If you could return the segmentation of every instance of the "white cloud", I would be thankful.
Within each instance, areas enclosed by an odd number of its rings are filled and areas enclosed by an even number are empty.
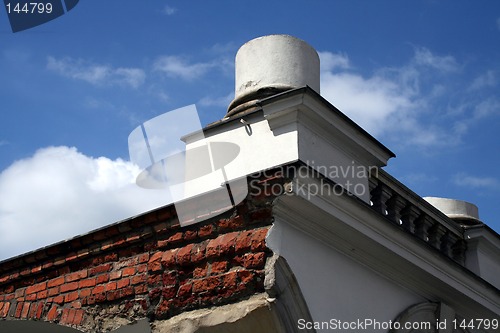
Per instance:
[[[134,68],[114,68],[110,66],[94,64],[80,59],[74,59],[67,57],[59,59],[49,56],[47,59],[47,69],[51,70],[63,76],[78,80],[82,80],[95,85],[114,85],[129,86],[136,89],[144,83],[146,75],[142,69]]]
[[[348,56],[344,54],[327,52],[318,52],[320,59],[320,65],[321,71],[332,71],[336,69],[348,69],[350,66],[350,64]]]
[[[474,79],[469,88],[469,90],[475,91],[488,87],[492,87],[496,85],[497,83],[497,76],[495,72],[491,70],[490,70],[483,74],[482,74]]]
[[[174,14],[177,12],[177,9],[173,7],[166,5],[163,10],[163,13],[169,16],[170,16]]]
[[[453,184],[464,187],[481,188],[499,188],[500,184],[499,180],[492,177],[482,177],[472,176],[465,173],[457,173],[453,178]]]
[[[373,74],[366,76],[355,72],[347,55],[324,52],[319,53],[323,63],[321,75],[321,94],[372,135],[396,140],[400,145],[416,145],[421,147],[452,146],[458,144],[467,132],[470,125],[478,120],[499,112],[500,104],[496,98],[483,98],[479,101],[475,90],[473,95],[466,95],[469,90],[466,80],[460,81],[458,77],[460,66],[453,56],[438,56],[425,48],[416,48],[414,56],[404,65],[400,67],[376,69]],[[497,84],[492,71],[476,79],[475,87],[479,90],[486,85],[493,86]],[[459,88],[463,91],[455,104],[452,98]],[[433,75],[437,71],[442,75]]]
[[[206,96],[201,99],[197,104],[201,105],[202,106],[213,106],[224,107],[228,107],[230,103],[234,98],[234,92],[230,92],[228,95],[219,97],[214,97]]]
[[[159,71],[164,73],[168,76],[174,77],[178,77],[185,80],[192,80],[198,78],[202,76],[211,68],[216,65],[212,63],[190,63],[185,59],[181,57],[177,56],[163,56],[156,60],[153,66],[154,70]]]
[[[426,48],[417,48],[415,52],[414,58],[415,64],[423,66],[428,66],[444,72],[456,71],[459,67],[457,62],[454,57],[450,56],[440,56],[434,55],[431,51]]]
[[[94,229],[140,213],[168,203],[170,199],[165,192],[141,189],[135,185],[135,178],[139,171],[138,167],[129,162],[118,159],[114,161],[104,157],[94,158],[80,153],[74,148],[61,146],[41,149],[31,157],[15,162],[0,174],[0,249],[0,260],[87,232]]]

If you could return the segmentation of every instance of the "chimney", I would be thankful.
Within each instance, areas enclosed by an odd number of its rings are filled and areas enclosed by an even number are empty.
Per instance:
[[[236,55],[235,64],[235,99],[230,103],[226,117],[248,110],[254,109],[258,100],[292,89],[307,86],[320,93],[320,63],[318,54],[311,46],[304,41],[289,35],[270,35],[254,39],[241,46]]]
[[[478,210],[477,206],[471,203],[459,200],[445,198],[435,197],[424,197],[424,199],[442,212],[450,218],[456,222],[462,225],[473,225],[480,224]]]

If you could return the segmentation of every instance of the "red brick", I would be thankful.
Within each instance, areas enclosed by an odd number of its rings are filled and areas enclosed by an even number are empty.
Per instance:
[[[80,297],[83,298],[91,295],[91,289],[89,288],[81,290],[80,291]]]
[[[226,273],[222,278],[222,283],[224,288],[228,289],[232,289],[236,287],[237,281],[237,272],[233,271],[233,272]]]
[[[36,314],[37,308],[37,303],[32,303],[29,310],[29,314],[28,314],[27,318],[31,319],[35,319],[34,318]]]
[[[142,273],[147,272],[147,264],[141,264],[137,266],[136,265],[137,273]]]
[[[184,298],[190,295],[192,290],[192,283],[190,282],[180,286],[178,290],[177,297]]]
[[[53,298],[53,302],[59,304],[63,304],[64,302],[64,296],[60,295],[58,296],[57,296]]]
[[[248,253],[244,255],[242,264],[245,268],[249,268],[256,269],[263,268],[265,264],[265,254],[264,252],[260,252],[258,253]]]
[[[22,312],[21,314],[21,318],[24,318],[22,319],[28,318],[28,315],[31,303],[25,302],[23,306]]]
[[[71,309],[66,308],[62,310],[62,316],[60,322],[62,324],[69,324],[68,318],[70,310]]]
[[[108,272],[111,270],[112,266],[110,263],[106,263],[90,269],[90,273],[89,276],[92,276],[97,275],[101,273]]]
[[[122,274],[122,272],[120,271],[112,271],[114,272],[110,272],[109,277],[110,280],[115,280],[120,278]]]
[[[227,270],[228,264],[228,262],[226,261],[221,261],[217,262],[213,262],[211,265],[211,269],[210,272],[212,275],[217,274],[223,273]]]
[[[26,288],[26,294],[30,294],[38,292],[46,289],[47,288],[47,284],[46,282],[42,282],[42,283],[37,284]]]
[[[220,278],[216,276],[211,276],[213,277],[209,277],[198,280],[193,281],[193,292],[197,292],[195,293],[201,292],[213,290],[212,291],[219,287],[220,283]]]
[[[75,310],[75,314],[74,319],[72,323],[74,325],[80,325],[82,323],[84,314],[84,310]]]
[[[176,249],[172,250],[165,251],[162,255],[161,260],[161,264],[165,267],[170,267],[173,265],[175,265],[175,258],[178,250]]]
[[[78,280],[80,280],[86,278],[88,273],[87,270],[83,270],[81,271],[75,272],[70,274],[66,276],[66,282],[72,282]]]
[[[38,300],[47,298],[48,296],[48,290],[43,290],[45,291],[42,291],[38,293],[37,294],[37,298]]]
[[[116,282],[111,282],[107,284],[106,287],[106,291],[109,291],[116,290],[117,286]]]
[[[197,244],[194,245],[192,250],[191,253],[191,262],[194,263],[198,263],[204,260],[205,258],[206,249],[208,242],[209,241],[204,241],[204,242]]]
[[[175,271],[164,272],[162,279],[163,285],[166,286],[175,285],[177,282],[177,271],[173,270]]]
[[[209,237],[215,230],[214,226],[212,224],[208,224],[203,226],[198,230],[198,236],[202,238]]]
[[[67,304],[68,303],[75,300],[79,298],[79,294],[78,291],[74,291],[76,292],[72,292],[65,295],[64,300]]]
[[[117,282],[117,288],[120,289],[125,287],[129,285],[130,283],[130,279],[128,278],[124,278],[126,279],[122,279],[118,281]]]
[[[239,278],[242,284],[247,284],[252,281],[254,277],[254,273],[250,271],[246,270],[241,270],[237,272]]]
[[[177,292],[177,288],[175,286],[171,286],[162,289],[162,295],[163,299],[172,299],[176,296]]]
[[[74,290],[78,289],[78,282],[73,282],[65,284],[64,284],[60,286],[60,291],[61,293],[65,293],[65,292]]]
[[[64,277],[59,277],[48,281],[47,285],[49,289],[50,288],[61,285],[65,282]]]
[[[7,317],[10,307],[10,303],[6,302],[3,306],[0,312],[0,317],[4,318]]]
[[[14,316],[16,317],[14,318],[20,318],[24,303],[22,302],[18,302],[17,305]]]
[[[82,306],[82,305],[81,301],[75,301],[73,302],[69,305],[73,308],[81,308]]]
[[[35,319],[41,319],[43,313],[44,307],[44,303],[40,302],[39,302],[37,307],[35,315]]]
[[[159,271],[162,269],[161,264],[162,252],[157,252],[152,256],[150,258],[148,264],[148,270],[154,272]]]
[[[35,301],[37,297],[37,296],[36,292],[35,294],[31,294],[26,296],[25,299],[27,301]]]
[[[189,244],[184,247],[179,249],[177,253],[176,260],[176,262],[180,265],[189,265],[191,262],[191,253],[193,246],[193,244]]]
[[[254,235],[254,231],[253,230],[249,230],[247,231],[242,231],[238,236],[236,240],[236,243],[235,248],[236,252],[241,252],[250,250],[252,237]]]
[[[167,240],[170,243],[175,243],[173,244],[180,242],[183,238],[183,234],[182,232],[178,232],[170,236]]]
[[[196,267],[193,271],[193,278],[202,278],[207,276],[208,274],[208,264],[203,265],[205,266],[200,267]]]
[[[134,292],[136,295],[143,294],[147,293],[148,291],[148,289],[146,285],[139,285],[134,287]]]
[[[131,278],[131,284],[134,285],[141,283],[145,283],[147,280],[147,275],[145,274],[140,274],[142,275],[137,275]]]
[[[232,232],[222,236],[222,238],[220,242],[220,253],[221,255],[230,254],[234,252],[234,248],[236,241],[236,239],[239,234],[238,232]]]
[[[59,315],[57,306],[52,306],[52,307],[49,311],[47,315],[47,320],[50,321],[55,321]]]
[[[102,274],[98,276],[97,275],[96,281],[96,285],[108,282],[109,280],[109,274]]]
[[[25,290],[27,289],[23,288],[21,289],[17,289],[15,292],[15,298],[20,298],[24,296],[25,294]]]
[[[145,263],[147,263],[148,262],[150,257],[149,253],[144,253],[140,255],[139,256],[138,260],[140,264]]]
[[[134,267],[128,267],[124,269],[123,268],[122,276],[124,277],[134,275],[136,271],[136,268]]]
[[[78,286],[79,284],[79,288],[81,288],[92,287],[96,285],[96,278],[89,278],[91,279],[87,279],[79,281]]]
[[[59,294],[59,287],[53,287],[55,288],[50,288],[48,291],[48,296],[54,296]]]
[[[264,229],[255,230],[255,231],[252,236],[251,241],[251,250],[255,252],[256,251],[264,251],[267,249],[266,242],[265,240],[268,232],[268,228],[264,228]]]
[[[96,286],[96,287],[92,289],[92,295],[98,294],[100,293],[104,293],[105,291],[105,286],[99,285],[101,286]]]

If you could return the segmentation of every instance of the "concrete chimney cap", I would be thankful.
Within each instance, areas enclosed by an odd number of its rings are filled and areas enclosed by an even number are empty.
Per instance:
[[[230,103],[228,114],[235,108],[251,101],[260,99],[288,90],[308,86],[320,93],[320,61],[317,51],[304,41],[289,35],[268,35],[251,40],[240,47],[235,57],[235,99]]]
[[[424,199],[442,212],[449,217],[453,219],[458,220],[468,221],[474,223],[480,223],[478,211],[478,207],[471,203],[464,201],[446,198],[434,197],[424,197]]]

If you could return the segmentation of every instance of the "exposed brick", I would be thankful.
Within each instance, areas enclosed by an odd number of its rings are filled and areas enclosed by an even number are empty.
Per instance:
[[[99,285],[101,286],[96,286],[96,287],[92,289],[92,295],[98,294],[100,293],[104,293],[105,291],[105,286]]]
[[[140,255],[139,256],[138,260],[140,264],[147,263],[149,261],[150,255],[149,253],[144,253]]]
[[[83,288],[92,287],[96,285],[96,278],[91,278],[87,279],[79,281],[78,286],[79,284],[79,288]]]
[[[97,275],[101,273],[108,272],[111,270],[112,266],[110,263],[106,263],[90,269],[89,276],[92,276]]]
[[[206,264],[200,267],[195,267],[195,269],[193,271],[193,278],[202,278],[207,276],[208,274],[208,264]]]
[[[84,315],[84,310],[75,310],[75,314],[74,319],[72,323],[74,325],[80,325],[82,323]]]
[[[74,290],[78,289],[78,282],[73,282],[65,284],[64,284],[60,286],[60,292],[63,293]]]
[[[88,273],[87,270],[83,270],[81,271],[75,272],[70,274],[66,276],[66,282],[72,282],[78,280],[80,280],[86,278]]]
[[[238,232],[232,232],[222,236],[222,238],[220,242],[220,254],[223,255],[231,254],[234,252],[234,248],[236,241],[236,239],[239,234]]]
[[[162,252],[157,252],[151,256],[148,263],[148,270],[152,272],[156,272],[161,270],[162,269],[161,264]]]
[[[249,268],[256,269],[263,268],[265,264],[265,254],[264,252],[260,252],[258,253],[248,253],[244,255],[242,264],[245,268]]]
[[[47,315],[47,320],[50,321],[55,321],[59,315],[57,306],[52,306]]]
[[[136,295],[143,294],[147,293],[148,291],[148,289],[146,285],[139,285],[134,287],[134,292]]]
[[[130,276],[135,274],[136,270],[136,268],[134,267],[128,267],[124,269],[123,268],[122,275],[124,277]]]
[[[246,284],[250,283],[253,279],[254,278],[254,274],[252,271],[246,270],[241,270],[237,272],[238,277],[240,280],[242,284]]]
[[[3,307],[0,312],[0,317],[4,318],[7,317],[7,316],[9,312],[10,307],[10,303],[6,302],[7,303],[4,303]]]
[[[164,286],[166,286],[175,285],[177,282],[178,275],[177,271],[173,270],[174,271],[165,272],[163,273],[162,280]]]
[[[38,293],[37,294],[37,298],[38,300],[47,298],[48,296],[48,290],[43,290],[45,291],[42,291]]]
[[[111,282],[107,284],[106,287],[106,291],[109,291],[116,290],[117,287],[117,283],[115,282]]]
[[[268,228],[263,228],[265,229],[260,229],[255,231],[252,236],[251,241],[251,250],[255,252],[256,251],[264,251],[267,249],[266,242],[266,237],[268,232]]]
[[[50,288],[48,291],[48,296],[51,297],[49,296],[54,296],[58,294],[59,294],[59,287],[53,287],[55,288]]]
[[[163,299],[172,299],[172,298],[176,297],[177,293],[177,289],[175,286],[171,286],[162,289],[162,295]]]
[[[22,302],[18,302],[17,305],[16,309],[14,314],[15,318],[20,318],[24,303]]]
[[[198,244],[194,244],[194,245],[191,252],[191,262],[195,264],[200,262],[205,259],[205,254],[208,241],[204,241],[204,242]]]
[[[237,282],[237,278],[238,276],[236,271],[232,271],[234,272],[229,272],[225,274],[222,278],[222,283],[224,288],[228,289],[232,289],[236,287]]]
[[[79,298],[79,294],[78,291],[73,292],[69,293],[64,296],[64,301],[67,303],[71,302]]]
[[[37,297],[37,295],[35,292],[34,294],[30,294],[25,297],[25,300],[28,301],[35,301]]]
[[[213,276],[209,277],[198,280],[193,281],[193,292],[200,293],[198,292],[213,291],[220,286],[220,278],[217,276]]]
[[[15,292],[15,298],[20,298],[24,296],[25,294],[26,289],[24,288],[20,288],[22,289],[17,289]]]
[[[247,231],[242,231],[238,236],[236,240],[236,243],[235,248],[236,252],[240,252],[247,251],[251,249],[251,244],[252,236],[254,235],[254,231],[253,230],[249,230]]]
[[[147,272],[147,264],[141,264],[136,266],[137,272],[138,273],[142,273]]]
[[[109,274],[102,274],[98,276],[97,275],[96,281],[96,285],[99,284],[105,283],[109,281]]]
[[[23,305],[21,316],[21,318],[25,319],[28,318],[29,311],[31,303],[27,302],[26,301]]]
[[[190,282],[180,286],[177,293],[177,297],[181,298],[185,298],[191,294],[192,288],[192,283]]]
[[[30,294],[38,292],[46,289],[47,288],[47,284],[46,282],[42,282],[42,283],[37,284],[26,288],[26,294]]]
[[[57,296],[53,298],[53,302],[59,304],[63,304],[64,302],[64,296],[60,295],[58,296]]]
[[[86,289],[80,290],[80,297],[83,298],[91,295],[91,290],[93,289],[88,288]]]
[[[213,224],[208,224],[203,226],[198,230],[198,236],[201,238],[205,238],[211,236],[216,230]]]
[[[169,243],[174,244],[179,243],[183,238],[183,234],[182,232],[178,232],[170,236],[167,240]]]
[[[131,284],[134,285],[141,283],[145,283],[147,280],[147,275],[145,274],[140,274],[142,275],[137,275],[131,278]]]
[[[220,261],[218,262],[213,262],[211,265],[211,267],[210,274],[215,275],[213,274],[218,274],[223,273],[227,270],[228,264],[228,262],[226,261]]]
[[[44,303],[40,302],[39,302],[37,306],[36,312],[35,315],[35,319],[41,319],[45,305]]]
[[[193,247],[193,244],[189,244],[184,247],[179,249],[176,256],[176,262],[180,265],[187,265],[191,264],[191,251]]]
[[[120,278],[122,274],[122,271],[112,271],[114,272],[110,272],[109,277],[110,280],[115,280]]]
[[[122,279],[118,281],[117,282],[117,289],[120,289],[125,287],[129,285],[130,284],[130,280],[129,278],[125,278],[123,279]]]
[[[175,265],[175,260],[177,253],[178,250],[176,249],[172,249],[174,250],[169,250],[164,252],[161,257],[161,264],[165,267],[170,267],[174,265]]]

